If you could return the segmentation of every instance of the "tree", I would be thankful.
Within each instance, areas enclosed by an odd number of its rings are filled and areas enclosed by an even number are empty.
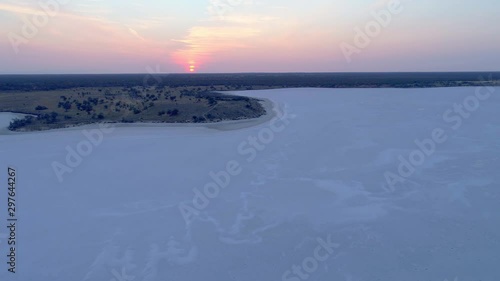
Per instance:
[[[69,101],[67,101],[63,103],[62,106],[65,110],[67,112],[70,108],[71,110],[72,105]]]
[[[8,129],[12,131],[14,131],[27,125],[31,124],[34,118],[33,116],[26,116],[26,117],[22,119],[16,118],[10,122]]]
[[[179,110],[177,109],[175,109],[171,111],[168,111],[168,114],[171,116],[177,116],[179,114]]]

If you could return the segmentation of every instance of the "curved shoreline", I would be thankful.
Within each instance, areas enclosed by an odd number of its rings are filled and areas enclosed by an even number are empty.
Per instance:
[[[120,123],[108,123],[113,125],[117,128],[145,128],[149,127],[166,128],[187,128],[192,127],[212,129],[222,131],[226,131],[242,129],[256,126],[271,121],[276,115],[276,104],[270,100],[265,98],[259,98],[259,101],[263,107],[266,113],[260,117],[248,119],[232,120],[225,120],[217,122],[197,123],[170,123],[148,122]],[[89,124],[80,125],[64,128],[39,131],[14,132],[5,127],[0,128],[0,135],[11,135],[28,134],[52,132],[58,132],[71,130],[92,129],[99,128],[99,123]],[[6,112],[1,113],[14,114],[18,113]]]
[[[27,116],[32,114],[28,114],[16,112],[0,112],[0,135],[9,135],[14,134],[17,132],[13,132],[8,129],[10,122],[16,118],[23,118]]]

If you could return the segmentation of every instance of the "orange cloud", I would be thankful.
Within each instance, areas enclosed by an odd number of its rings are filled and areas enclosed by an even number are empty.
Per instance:
[[[205,63],[212,58],[213,55],[229,49],[244,48],[248,47],[246,41],[251,38],[256,36],[260,33],[258,29],[247,27],[234,27],[228,26],[224,27],[218,26],[213,26],[209,27],[205,26],[198,26],[190,29],[189,34],[183,39],[174,41],[182,43],[185,46],[173,53],[173,60],[180,65],[198,65]]]

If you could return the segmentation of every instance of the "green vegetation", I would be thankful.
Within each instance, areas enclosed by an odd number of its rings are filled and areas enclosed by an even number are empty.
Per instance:
[[[423,87],[446,87],[467,86],[500,85],[500,72],[484,72],[412,73],[399,72],[395,73],[250,73],[228,74],[156,74],[152,75],[144,74],[98,75],[0,75],[0,93],[11,92],[50,91],[63,89],[86,88],[100,88],[104,94],[107,88],[149,86],[174,89],[181,88],[200,88],[207,91],[226,90],[244,90],[278,88],[305,87],[321,87],[326,88],[391,87],[400,88]]]
[[[155,74],[154,76],[145,74],[123,75],[0,75],[0,111],[18,112],[34,115],[21,120],[14,120],[10,126],[10,130],[44,130],[100,122],[162,122],[175,123],[212,122],[260,117],[265,111],[258,100],[239,96],[223,95],[215,92],[224,91],[308,87],[339,88],[414,88],[437,87],[488,86],[500,86],[500,72],[475,72],[463,73],[452,73],[261,73],[233,74]]]
[[[48,108],[44,106],[39,105],[34,109],[38,111],[47,110]]]
[[[113,87],[111,88],[78,88],[49,91],[16,92],[0,94],[0,111],[25,113],[30,115],[23,119],[18,119],[11,122],[9,129],[15,131],[47,130],[100,122],[119,122],[128,123],[141,122],[176,123],[197,123],[254,118],[264,115],[265,111],[258,100],[240,96],[224,95],[219,93],[209,92],[210,87]],[[217,87],[221,89],[225,87]]]

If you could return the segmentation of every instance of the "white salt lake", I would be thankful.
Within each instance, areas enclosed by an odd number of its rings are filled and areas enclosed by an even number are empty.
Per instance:
[[[0,134],[0,226],[0,280],[66,281],[71,280],[129,281],[164,280],[186,281],[211,280],[251,281],[298,280],[393,281],[498,280],[500,276],[500,159],[500,88],[463,88],[418,89],[288,89],[238,92],[238,94],[271,100],[280,119],[266,120],[253,126],[230,130],[213,129],[205,126],[130,126],[98,131],[96,126],[30,133]],[[7,167],[16,168],[16,274],[8,273],[7,174]],[[2,112],[0,125],[5,128],[13,116]]]

